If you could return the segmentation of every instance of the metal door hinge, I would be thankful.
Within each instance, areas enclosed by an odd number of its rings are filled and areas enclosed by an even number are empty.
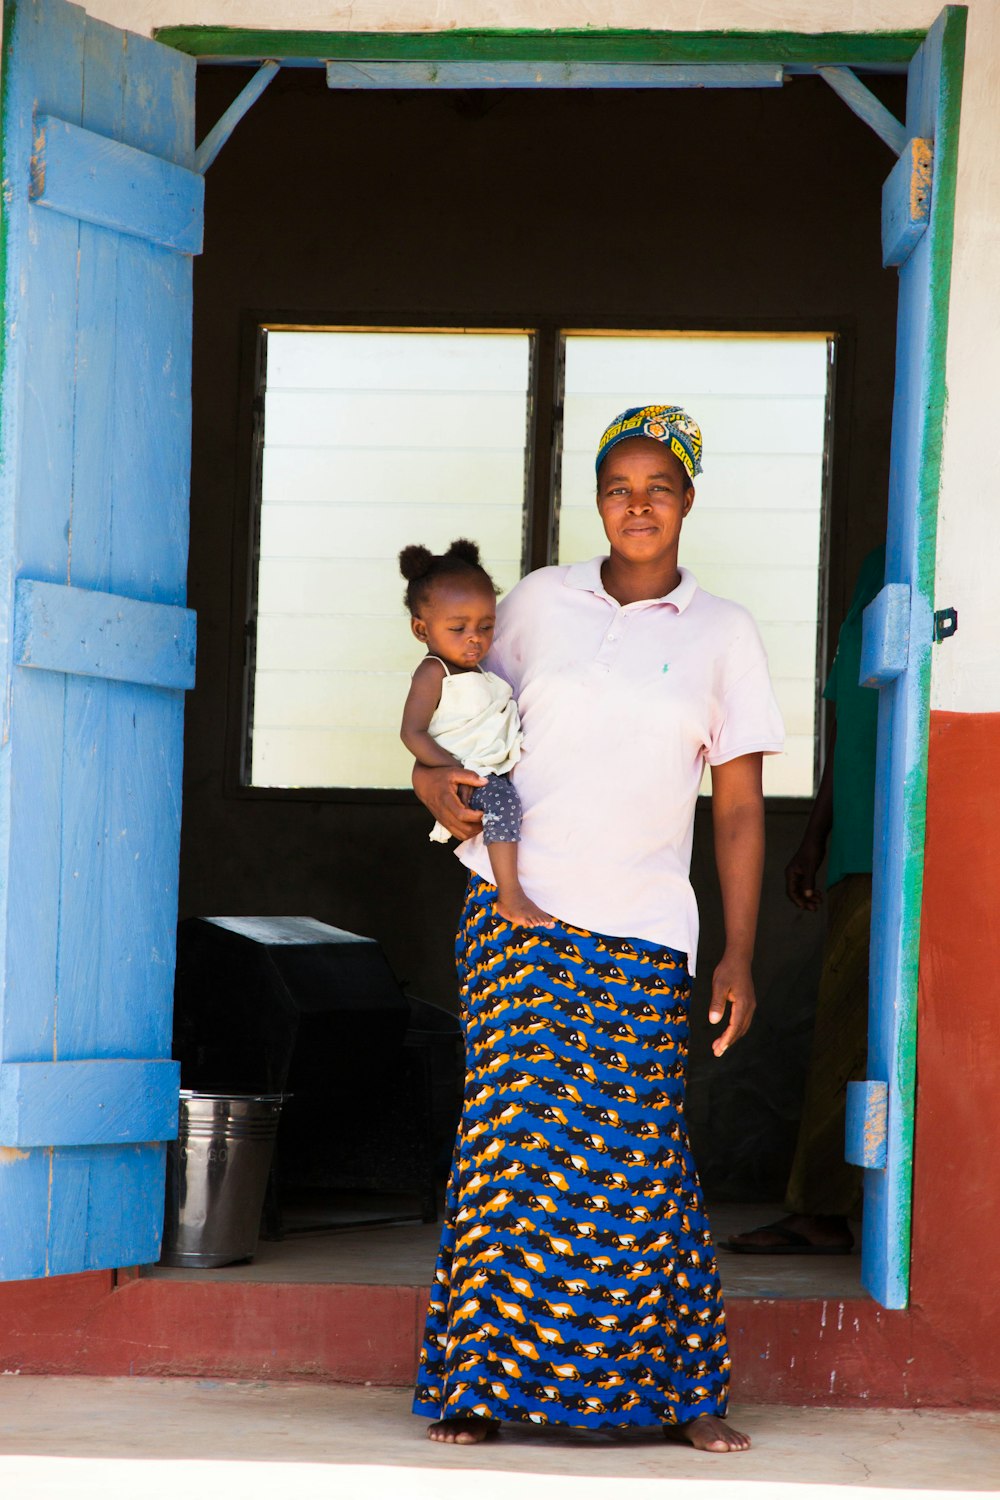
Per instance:
[[[955,634],[958,628],[958,611],[954,606],[936,611],[934,615],[934,641],[939,643]]]

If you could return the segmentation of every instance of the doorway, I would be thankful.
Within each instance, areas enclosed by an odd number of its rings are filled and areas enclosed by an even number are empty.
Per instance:
[[[246,625],[251,606],[254,435],[259,416],[261,327],[635,329],[783,337],[829,330],[839,349],[832,385],[827,558],[821,613],[836,633],[861,557],[884,536],[896,312],[896,274],[881,267],[878,208],[889,154],[818,79],[798,80],[784,92],[726,93],[330,93],[318,69],[280,74],[220,156],[209,178],[206,251],[196,270],[192,594],[203,629],[199,685],[189,704],[181,912],[300,911],[379,938],[396,972],[426,998],[455,1003],[449,940],[463,880],[455,862],[427,847],[423,815],[407,792],[336,787],[289,790],[246,785]],[[786,908],[781,871],[802,833],[809,797],[805,790],[768,799],[768,891],[761,923],[758,1032],[719,1069],[702,1025],[693,1054],[690,1119],[706,1186],[718,1198],[766,1201],[778,1198],[794,1140],[822,923]],[[689,141],[682,180],[665,173],[663,212],[646,233],[617,240],[606,194],[636,142],[657,139]],[[707,829],[699,819],[694,872],[704,913],[706,965],[720,929]],[[209,66],[200,72],[200,106],[206,128],[246,81],[243,71]],[[838,179],[855,184],[831,225],[827,196],[811,165],[816,141],[827,143]],[[414,872],[407,901],[386,898],[386,872],[396,866]],[[313,143],[301,174],[287,167],[295,138]],[[901,110],[903,79],[887,75],[875,84]],[[754,147],[736,164],[728,146],[738,134]],[[314,179],[338,185],[318,203],[308,184]],[[246,239],[247,202],[256,205],[252,246]],[[555,358],[536,372],[554,390]],[[558,143],[552,156],[537,153],[539,138]]]

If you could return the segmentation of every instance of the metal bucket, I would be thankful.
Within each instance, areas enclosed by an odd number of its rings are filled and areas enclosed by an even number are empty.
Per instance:
[[[250,1259],[256,1251],[263,1203],[284,1095],[224,1095],[181,1090],[178,1138],[168,1146],[164,1234],[160,1263],[171,1266],[210,1268]]]

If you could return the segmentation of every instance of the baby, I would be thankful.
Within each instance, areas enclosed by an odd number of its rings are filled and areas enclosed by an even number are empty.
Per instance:
[[[473,790],[469,805],[483,813],[483,831],[498,892],[496,910],[517,926],[552,926],[552,919],[525,895],[518,880],[517,846],[520,836],[521,804],[508,775],[519,758],[522,736],[517,709],[509,684],[478,665],[491,646],[496,618],[496,587],[481,564],[477,544],[459,538],[441,555],[433,555],[425,546],[411,545],[399,554],[400,570],[408,585],[404,596],[414,635],[429,651],[415,670],[403,712],[401,738],[418,762],[429,767],[461,766],[486,778],[486,784]],[[450,833],[436,823],[429,838],[446,843]]]

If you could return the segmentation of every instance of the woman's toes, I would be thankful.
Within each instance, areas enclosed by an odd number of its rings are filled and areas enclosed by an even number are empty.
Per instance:
[[[431,1424],[427,1430],[427,1435],[431,1440],[451,1443],[468,1444],[477,1443],[496,1435],[499,1429],[499,1422],[483,1418],[445,1418]]]
[[[732,1428],[720,1418],[705,1414],[673,1429],[665,1428],[666,1436],[675,1436],[688,1442],[699,1451],[720,1452],[744,1451],[752,1446],[748,1436]]]

